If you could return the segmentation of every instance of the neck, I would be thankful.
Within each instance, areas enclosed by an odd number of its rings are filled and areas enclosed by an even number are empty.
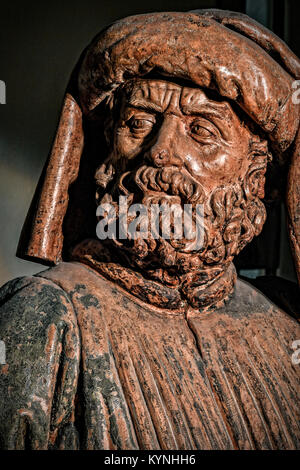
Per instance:
[[[112,251],[95,239],[87,239],[77,245],[72,251],[70,256],[72,260],[78,261],[88,265],[109,280],[118,284],[132,295],[147,303],[157,307],[180,311],[189,306],[196,310],[201,311],[221,306],[234,290],[234,286],[236,279],[236,272],[233,264],[229,262],[227,264],[182,275],[177,278],[177,282],[172,285],[169,278],[165,283],[162,276],[158,276],[160,281],[151,279],[146,272],[139,271],[128,265],[123,257],[115,257],[111,255]]]

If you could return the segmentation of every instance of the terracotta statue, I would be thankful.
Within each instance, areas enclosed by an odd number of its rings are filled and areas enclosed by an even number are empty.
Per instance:
[[[0,440],[2,448],[19,449],[289,449],[300,448],[299,367],[293,360],[293,342],[300,339],[299,323],[251,285],[237,278],[232,259],[261,231],[266,217],[264,202],[266,180],[273,165],[289,166],[287,201],[290,235],[296,267],[300,272],[299,143],[299,105],[293,98],[293,82],[300,77],[300,62],[278,37],[246,16],[221,10],[199,10],[188,13],[154,13],[125,18],[101,32],[84,52],[71,77],[53,147],[21,236],[18,255],[54,266],[34,276],[14,279],[0,289],[0,338],[6,345],[6,363],[0,368]],[[119,201],[122,196],[129,204],[143,204],[145,211],[138,221],[142,227],[153,205],[201,207],[203,212],[189,218],[190,230],[200,226],[202,235],[201,247],[185,233],[175,238],[175,216],[169,220],[173,231],[168,239],[162,235],[163,216],[158,218],[159,236],[153,236],[152,226],[145,229],[144,237],[133,237],[130,232],[101,240],[96,231],[105,218],[95,210],[105,203],[116,210],[107,221],[107,231],[121,221]]]

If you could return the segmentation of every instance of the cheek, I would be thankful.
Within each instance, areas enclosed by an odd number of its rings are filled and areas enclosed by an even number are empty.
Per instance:
[[[142,140],[134,138],[128,135],[127,129],[120,129],[115,133],[114,153],[116,158],[121,157],[125,157],[131,159],[137,156],[141,152],[142,146]]]
[[[222,181],[227,182],[236,181],[237,178],[242,177],[244,173],[244,169],[245,155],[242,155],[233,151],[229,151],[220,150],[216,154],[212,160],[208,160],[204,162],[204,167],[207,173],[208,173]]]
[[[239,145],[238,148],[209,148],[203,149],[199,154],[199,151],[193,155],[192,153],[187,154],[186,159],[186,167],[201,184],[210,188],[216,187],[221,184],[226,184],[240,180],[244,177],[248,167],[248,161],[246,157],[247,153],[246,149],[242,149]]]

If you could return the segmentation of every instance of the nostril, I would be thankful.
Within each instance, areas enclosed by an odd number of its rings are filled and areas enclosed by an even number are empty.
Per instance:
[[[169,159],[168,152],[163,150],[161,151],[156,153],[156,154],[153,159],[156,165],[166,164],[167,163]]]

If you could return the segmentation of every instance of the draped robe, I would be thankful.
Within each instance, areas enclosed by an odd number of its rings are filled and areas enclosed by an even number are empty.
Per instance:
[[[220,307],[203,312],[160,309],[138,299],[88,266],[78,262],[64,262],[33,277],[19,278],[8,283],[0,290],[0,338],[6,344],[6,363],[0,367],[0,443],[2,448],[19,449],[287,449],[300,448],[299,401],[299,366],[292,362],[292,342],[300,338],[299,324],[246,282],[238,280],[233,295]]]

